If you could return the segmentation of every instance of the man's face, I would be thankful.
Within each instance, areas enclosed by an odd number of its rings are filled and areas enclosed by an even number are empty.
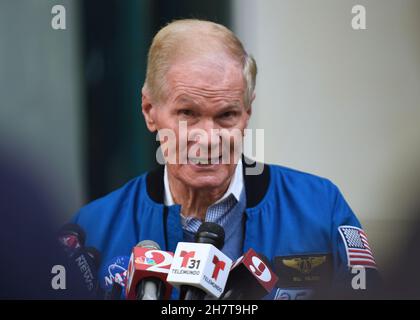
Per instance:
[[[168,174],[190,188],[215,188],[227,185],[234,173],[238,157],[242,151],[234,147],[241,146],[243,131],[246,127],[250,116],[250,108],[245,108],[243,99],[245,87],[241,66],[229,57],[222,55],[210,55],[187,60],[176,60],[166,74],[167,86],[167,99],[158,106],[153,106],[152,116],[157,130],[169,129],[174,131],[176,138],[176,148],[165,151],[176,153],[176,163],[168,164]],[[198,160],[205,160],[211,164],[197,164]],[[187,125],[187,131],[181,132],[182,123]],[[187,156],[185,164],[179,161],[182,156]],[[231,159],[227,164],[226,159]],[[179,143],[182,138],[184,142]],[[215,164],[210,162],[220,162]]]

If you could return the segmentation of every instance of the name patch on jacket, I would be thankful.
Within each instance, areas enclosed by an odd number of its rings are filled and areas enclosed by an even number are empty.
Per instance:
[[[277,285],[279,287],[311,287],[330,283],[332,276],[333,268],[331,255],[327,254],[312,254],[308,255],[280,256],[274,257],[274,265],[275,271],[279,278]]]

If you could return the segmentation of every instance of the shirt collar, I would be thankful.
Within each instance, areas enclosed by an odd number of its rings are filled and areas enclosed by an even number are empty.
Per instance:
[[[223,196],[212,205],[218,204],[232,194],[239,203],[241,194],[244,187],[244,181],[242,169],[243,164],[240,158],[236,166],[235,172],[231,180],[229,187]],[[165,164],[164,173],[164,204],[167,206],[171,206],[175,204],[169,187],[169,183],[168,176],[167,167]]]

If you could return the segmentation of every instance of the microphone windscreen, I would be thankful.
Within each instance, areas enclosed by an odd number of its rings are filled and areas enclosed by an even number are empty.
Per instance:
[[[101,261],[101,256],[100,251],[93,247],[85,247],[85,250],[88,256],[93,260],[96,270],[99,270],[100,265]]]
[[[71,223],[68,223],[61,227],[61,228],[58,232],[58,238],[61,244],[65,247],[71,250],[73,249],[73,250],[78,248],[84,246],[86,237],[86,235],[84,231],[79,225]]]
[[[223,248],[224,245],[225,235],[224,229],[219,225],[215,223],[209,222],[205,222],[203,223],[202,223],[197,232],[195,235],[195,242],[198,243],[206,243],[214,245],[215,247],[219,249]]]
[[[147,248],[149,249],[160,250],[160,246],[155,242],[151,240],[142,240],[144,241],[140,241],[136,246],[137,247]]]

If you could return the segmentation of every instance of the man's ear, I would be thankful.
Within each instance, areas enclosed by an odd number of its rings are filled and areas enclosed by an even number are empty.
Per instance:
[[[144,116],[147,128],[152,132],[155,132],[157,129],[155,119],[156,112],[155,111],[156,106],[154,106],[151,100],[148,90],[144,87],[142,89],[142,112]]]
[[[248,113],[248,117],[246,123],[246,127],[248,127],[248,123],[250,118],[252,114],[252,104],[255,99],[256,96],[255,91],[253,94],[247,110],[246,111],[247,115]]]
[[[255,91],[254,91],[251,98],[250,105],[250,110],[251,108],[251,107],[256,97],[256,95]]]

